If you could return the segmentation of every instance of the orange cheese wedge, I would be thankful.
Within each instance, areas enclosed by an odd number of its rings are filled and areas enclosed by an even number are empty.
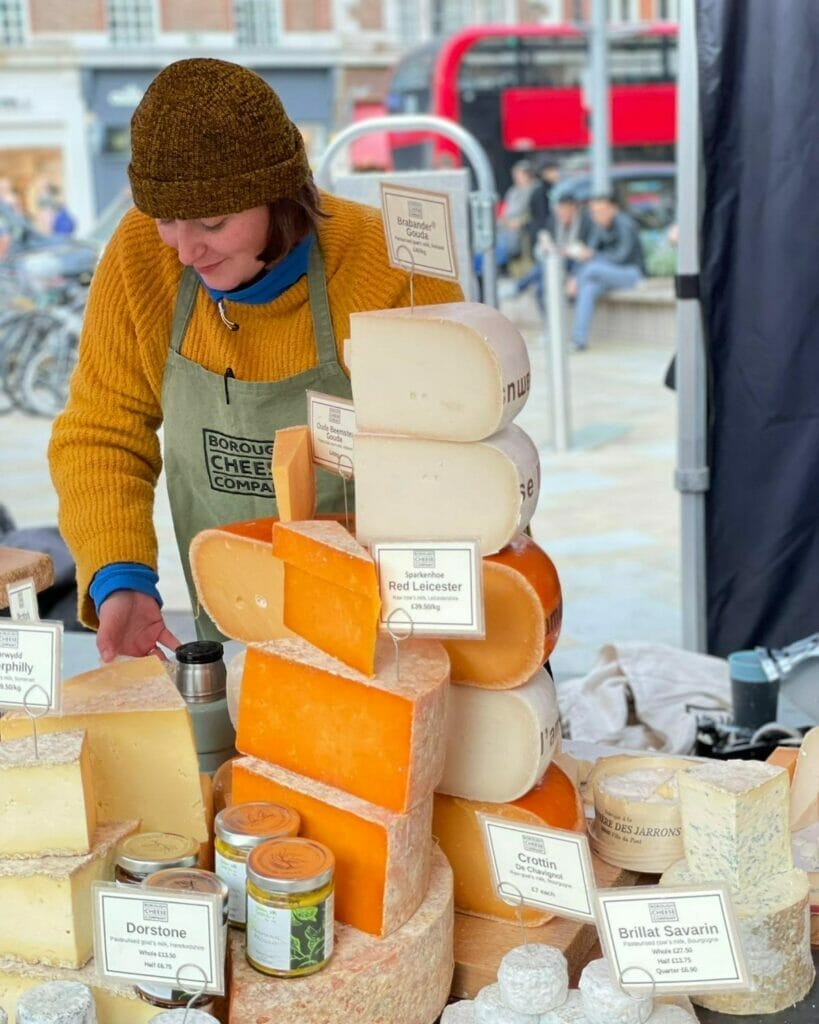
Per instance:
[[[241,758],[234,762],[232,796],[234,804],[252,801],[271,801],[285,804],[298,812],[301,818],[301,835],[326,844],[335,854],[335,911],[337,920],[373,935],[386,936],[406,923],[422,903],[429,885],[432,845],[431,832],[432,798],[428,798],[406,815],[398,815],[346,793],[253,758]]]
[[[297,637],[248,648],[242,681],[236,746],[240,751],[326,783],[378,805],[402,813],[428,797],[443,774],[447,730],[448,656],[436,640],[409,639],[401,644],[399,677],[392,641],[383,635],[378,641],[374,677],[369,678]]]
[[[552,561],[539,545],[525,534],[521,534],[497,554],[483,558],[483,577],[486,635],[483,639],[450,638],[442,641],[450,657],[452,681],[494,689],[507,689],[525,684],[546,661],[556,646],[562,624],[562,595],[558,574]]]
[[[295,426],[276,431],[272,462],[272,474],[280,522],[312,519],[316,509],[316,490],[315,469],[313,463],[310,430],[308,426]]]
[[[273,554],[284,563],[284,624],[292,631],[327,653],[368,676],[374,673],[375,648],[381,602],[375,565],[369,554],[339,522],[309,520],[304,522],[278,523],[273,526]]]
[[[456,909],[475,916],[506,921],[522,920],[526,926],[537,926],[551,919],[553,915],[530,907],[517,908],[506,903],[497,896],[485,850],[478,814],[482,813],[520,823],[559,828],[584,833],[586,829],[582,804],[578,793],[565,773],[553,762],[541,781],[526,794],[514,802],[502,804],[478,802],[437,794],[434,799],[433,833],[452,866],[455,880],[455,901]]]

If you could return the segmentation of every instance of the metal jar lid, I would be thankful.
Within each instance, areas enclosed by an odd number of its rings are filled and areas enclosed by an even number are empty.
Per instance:
[[[166,890],[217,894],[221,897],[225,910],[228,904],[229,892],[227,885],[212,872],[195,868],[171,868],[158,871],[150,875],[144,880],[143,885],[148,888]]]
[[[288,806],[271,802],[258,801],[232,805],[225,808],[217,814],[214,824],[215,836],[236,849],[249,850],[272,838],[297,836],[300,826],[300,815]]]
[[[279,838],[267,840],[253,849],[247,859],[247,875],[249,880],[266,892],[289,894],[309,892],[321,888],[333,879],[335,860],[333,852],[321,843],[304,838]]]
[[[116,861],[117,866],[132,874],[147,876],[163,869],[196,867],[199,855],[199,843],[195,840],[178,834],[155,832],[146,832],[131,836],[122,841],[117,850]]]
[[[184,699],[190,703],[205,703],[214,701],[224,697],[226,690],[226,670],[223,659],[224,646],[216,641],[194,641],[178,646],[175,651],[176,660],[175,679],[177,688]]]

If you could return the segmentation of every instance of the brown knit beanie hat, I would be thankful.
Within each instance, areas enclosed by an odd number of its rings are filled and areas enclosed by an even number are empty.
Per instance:
[[[132,157],[128,169],[135,205],[150,217],[162,219],[191,219],[235,213],[284,198],[294,198],[311,175],[302,137],[288,117],[278,96],[259,75],[239,65],[207,57],[176,61],[155,77],[131,118]]]

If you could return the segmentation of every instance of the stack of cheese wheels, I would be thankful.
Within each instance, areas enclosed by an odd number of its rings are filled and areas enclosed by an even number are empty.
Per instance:
[[[661,884],[673,886],[724,882],[730,892],[752,982],[749,991],[725,993],[710,992],[692,996],[696,1003],[725,1014],[774,1014],[801,1000],[811,988],[815,975],[810,946],[808,909],[809,881],[806,872],[793,867],[789,818],[789,776],[783,768],[759,762],[733,760],[699,765],[678,774],[685,859],[677,862],[662,876]]]
[[[555,568],[546,553],[523,532],[535,510],[540,488],[539,455],[533,442],[513,421],[526,402],[530,386],[530,366],[525,342],[512,323],[496,310],[473,302],[353,314],[346,354],[350,369],[358,433],[355,438],[356,530],[359,540],[400,539],[427,541],[477,538],[482,553],[486,634],[484,639],[444,639],[450,659],[452,682],[445,766],[435,800],[434,832],[455,871],[456,907],[471,914],[515,920],[520,912],[495,894],[482,846],[477,814],[482,811],[537,824],[582,829],[584,819],[573,787],[551,761],[559,743],[559,716],[553,681],[543,666],[557,643],[562,617],[561,589]],[[523,912],[528,924],[541,924],[548,915],[528,909]]]
[[[150,657],[116,662],[63,681],[61,714],[48,714],[37,721],[38,742],[35,754],[30,718],[14,710],[0,718],[0,903],[0,1006],[12,1020],[30,1020],[48,992],[92,990],[98,1024],[145,1024],[157,1010],[138,998],[132,988],[99,979],[93,965],[92,893],[95,881],[114,882],[116,849],[121,840],[138,830],[181,833],[204,845],[208,844],[210,812],[198,766],[194,736],[188,708],[158,658]],[[54,995],[50,1009],[61,1004],[68,1014],[69,1001]],[[37,985],[38,993],[20,1002]],[[71,1021],[83,1009],[71,1009]]]
[[[232,940],[231,1024],[249,1024],[262,1019],[427,1024],[439,1014],[448,997],[453,967],[453,873],[432,842],[432,796],[444,766],[449,665],[445,650],[436,640],[412,639],[402,645],[399,672],[391,639],[378,634],[379,586],[372,557],[339,522],[330,519],[272,523],[269,559],[281,568],[276,616],[291,635],[249,644],[245,655],[238,706],[237,747],[243,756],[233,763],[232,800],[237,803],[266,799],[293,807],[301,817],[301,835],[327,845],[335,855],[336,944],[330,963],[317,974],[293,979],[274,979],[253,971],[244,960],[241,935]],[[289,507],[310,507],[291,493]]]

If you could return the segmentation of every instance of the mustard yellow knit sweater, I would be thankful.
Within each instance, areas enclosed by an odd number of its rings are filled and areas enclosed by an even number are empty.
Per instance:
[[[163,420],[160,397],[176,292],[182,269],[175,251],[161,242],[154,221],[134,209],[126,215],[105,250],[92,282],[80,345],[78,367],[73,375],[67,407],[54,423],[49,450],[50,471],[59,497],[59,528],[77,564],[80,619],[93,627],[98,623],[88,589],[94,574],[106,564],[131,561],[157,567],[157,542],[152,517],[155,486],[162,466],[157,431]],[[236,335],[223,326],[213,300],[201,288],[185,338],[184,356],[220,375],[229,364],[240,381],[278,381],[316,366],[317,358],[305,277],[273,301],[262,305],[228,304],[228,314],[242,324]],[[321,224],[320,235],[333,326],[338,348],[349,335],[349,316],[354,311],[409,306],[409,276],[389,266],[379,212],[323,193],[322,208],[331,216]],[[461,300],[458,284],[416,276],[413,297],[417,305]]]

